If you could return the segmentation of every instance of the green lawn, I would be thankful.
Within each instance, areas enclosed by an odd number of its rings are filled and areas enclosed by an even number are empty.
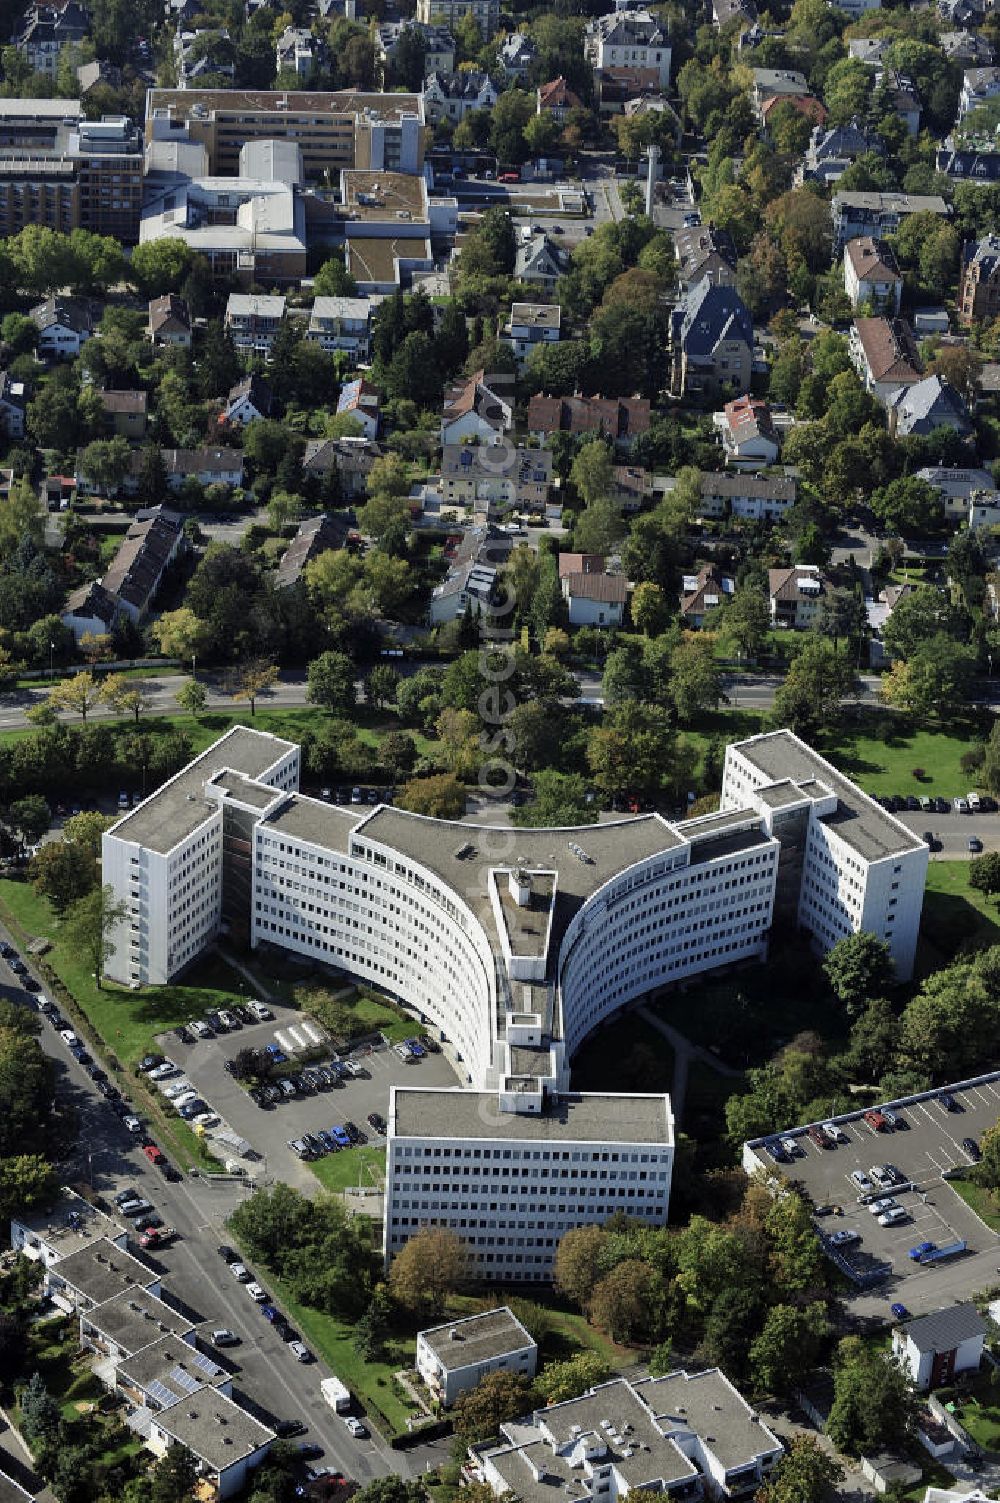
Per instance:
[[[964,1176],[949,1178],[950,1185],[983,1222],[995,1232],[1000,1232],[1000,1200],[995,1193]]]
[[[877,716],[866,714],[858,731],[847,730],[829,740],[823,751],[831,762],[858,782],[865,791],[876,794],[931,794],[951,797],[968,792],[976,783],[960,768],[960,758],[975,737],[975,732],[966,728],[954,731],[913,729],[897,730],[901,723],[885,712]],[[922,779],[914,778],[914,769],[923,769]]]
[[[324,1188],[332,1192],[339,1192],[360,1186],[369,1189],[384,1185],[385,1163],[385,1149],[376,1145],[371,1145],[342,1150],[310,1163],[310,1167]]]
[[[958,1420],[983,1450],[995,1454],[1000,1453],[1000,1404],[987,1376],[974,1377],[969,1389],[943,1391],[937,1396],[949,1406]]]
[[[933,861],[929,863],[922,916],[918,969],[924,973],[938,968],[959,953],[1000,943],[1000,911],[995,900],[971,888],[969,881],[969,863],[965,861]]]

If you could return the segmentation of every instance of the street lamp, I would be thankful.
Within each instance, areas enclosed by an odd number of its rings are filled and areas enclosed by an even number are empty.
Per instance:
[[[49,646],[50,662],[50,673],[49,671],[50,680],[54,675],[54,652],[55,644],[53,640],[50,640]]]

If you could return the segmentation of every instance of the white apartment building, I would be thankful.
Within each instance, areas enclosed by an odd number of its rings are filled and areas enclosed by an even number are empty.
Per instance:
[[[754,737],[727,747],[721,800],[723,808],[758,808],[768,831],[781,841],[783,861],[801,861],[797,922],[813,936],[818,950],[825,951],[846,935],[864,930],[875,934],[889,945],[899,980],[908,980],[912,973],[929,852],[926,845],[791,732],[779,731]]]
[[[792,734],[780,731],[729,748],[721,812],[673,824],[654,813],[576,830],[491,828],[431,819],[382,805],[363,815],[297,794],[299,747],[247,728],[235,728],[103,836],[104,878],[129,905],[107,973],[124,983],[166,983],[204,948],[223,924],[255,946],[262,940],[334,965],[395,995],[451,1042],[463,1083],[450,1090],[397,1088],[389,1110],[385,1240],[387,1258],[424,1224],[451,1226],[468,1241],[484,1275],[525,1281],[547,1278],[559,1237],[572,1226],[605,1220],[619,1209],[658,1223],[666,1218],[673,1156],[673,1125],[668,1097],[569,1094],[569,1059],[588,1034],[627,1003],[657,987],[740,961],[765,957],[776,903],[827,948],[844,934],[866,927],[889,939],[901,978],[911,973],[928,849]]]
[[[381,300],[343,296],[319,296],[314,300],[305,337],[329,353],[341,350],[347,351],[354,359],[367,360],[369,356],[372,314]]]
[[[451,1407],[462,1394],[474,1388],[490,1373],[503,1370],[534,1378],[537,1367],[538,1348],[536,1342],[507,1306],[503,1306],[420,1331],[417,1335],[415,1366],[421,1378],[444,1408]]]

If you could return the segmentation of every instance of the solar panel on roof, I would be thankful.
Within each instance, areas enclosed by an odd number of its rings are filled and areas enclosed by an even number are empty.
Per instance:
[[[159,1380],[153,1380],[148,1386],[149,1395],[166,1409],[178,1401],[178,1395],[170,1390]]]
[[[190,1374],[185,1371],[179,1366],[175,1366],[170,1371],[169,1378],[179,1386],[184,1393],[191,1394],[196,1392],[201,1386],[200,1382]]]
[[[220,1367],[204,1354],[198,1352],[193,1355],[193,1362],[196,1367],[213,1377],[218,1375],[222,1371]]]

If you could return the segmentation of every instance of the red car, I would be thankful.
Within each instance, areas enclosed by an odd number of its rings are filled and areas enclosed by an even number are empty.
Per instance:
[[[865,1121],[876,1131],[889,1131],[889,1124],[887,1120],[879,1110],[872,1109],[864,1113]]]
[[[158,1166],[165,1162],[165,1156],[162,1151],[156,1144],[151,1143],[143,1146],[143,1152],[147,1157],[151,1163]]]

